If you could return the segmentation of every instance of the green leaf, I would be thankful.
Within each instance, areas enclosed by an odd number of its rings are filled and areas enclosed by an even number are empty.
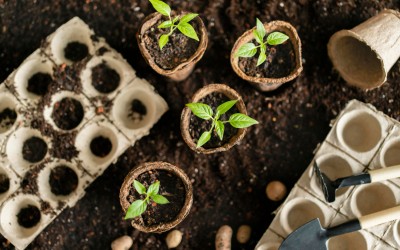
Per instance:
[[[152,200],[158,204],[165,204],[169,203],[168,199],[165,197],[161,195],[157,194],[152,196],[151,195]]]
[[[171,20],[166,20],[168,21],[165,21],[158,26],[159,29],[164,28],[168,28],[172,26],[173,24]]]
[[[188,23],[182,23],[180,22],[177,27],[184,35],[197,41],[199,41],[199,39],[196,33],[196,32],[192,26]]]
[[[232,115],[231,115],[229,119],[229,122],[233,127],[238,128],[245,128],[254,125],[254,124],[258,124],[258,121],[246,115],[240,113],[236,113]]]
[[[155,182],[149,186],[148,191],[147,189],[147,194],[148,196],[152,196],[158,194],[160,186],[160,181],[157,181]]]
[[[160,36],[159,43],[160,50],[162,50],[164,46],[168,43],[169,39],[169,36],[165,34],[164,34]]]
[[[196,148],[198,148],[202,146],[209,141],[211,137],[211,132],[209,131],[207,131],[203,133],[200,137],[197,143]]]
[[[216,121],[215,125],[216,125],[215,129],[221,141],[223,140],[224,129],[224,125],[223,122],[219,121]]]
[[[261,51],[257,61],[257,65],[255,66],[258,66],[265,62],[267,57],[264,51],[264,54],[263,51]]]
[[[258,30],[253,30],[253,34],[258,44],[261,44],[259,45],[263,44],[262,38],[260,37],[257,31]]]
[[[165,16],[170,16],[171,10],[170,6],[164,2],[159,0],[149,0],[155,10],[161,14]]]
[[[146,193],[146,189],[145,186],[138,181],[134,180],[134,183],[133,183],[136,190],[139,194],[144,194]]]
[[[193,114],[200,118],[205,120],[209,120],[213,116],[213,112],[211,107],[209,105],[201,103],[189,103],[185,105],[193,112]]]
[[[141,215],[147,208],[147,203],[143,200],[137,200],[133,202],[129,207],[124,218],[125,220],[128,219],[134,218]]]
[[[217,107],[217,111],[219,111],[220,115],[224,114],[229,110],[236,104],[237,100],[231,100],[229,101],[228,101],[222,104]]]
[[[199,15],[195,13],[190,13],[188,14],[187,14],[181,18],[179,23],[187,23],[191,21],[193,19]]]
[[[278,45],[284,42],[290,38],[286,35],[280,32],[274,32],[270,34],[269,34],[267,38],[267,43],[270,45]]]
[[[252,43],[247,43],[243,45],[238,49],[238,50],[235,55],[237,57],[252,57],[257,53],[257,49],[255,45]]]
[[[264,26],[262,22],[257,18],[256,21],[256,30],[261,41],[260,43],[262,43],[265,35],[266,33],[265,27]]]

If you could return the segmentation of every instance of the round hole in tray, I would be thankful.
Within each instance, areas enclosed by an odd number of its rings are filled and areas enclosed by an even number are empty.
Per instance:
[[[71,130],[79,126],[82,121],[84,117],[84,109],[80,101],[74,98],[66,97],[56,102],[53,106],[53,110],[51,116],[54,122],[57,127],[63,130]]]
[[[106,137],[102,136],[98,136],[94,138],[93,138],[91,142],[90,143],[90,148],[92,153],[98,157],[104,157],[108,155],[111,152],[112,148],[112,143],[110,139]]]
[[[41,217],[41,213],[39,209],[39,208],[34,205],[28,205],[26,206],[21,208],[18,213],[17,216],[17,220],[19,225],[25,228],[31,228],[37,225],[40,221]]]
[[[114,69],[110,63],[103,60],[101,63],[93,67],[92,70],[91,74],[92,78],[92,84],[95,89],[101,93],[106,94],[110,93],[114,91],[119,87],[121,79],[120,75],[118,71]]]
[[[368,244],[366,239],[362,233],[358,232],[351,232],[353,233],[349,233],[334,237],[329,239],[328,244],[328,249],[333,250],[368,250]]]
[[[4,133],[10,130],[13,126],[14,125],[18,115],[17,116],[16,109],[16,104],[12,97],[6,94],[0,94],[0,134]]]
[[[78,185],[79,180],[77,175],[75,171],[69,167],[64,165],[61,165],[54,167],[50,172],[49,180],[49,184],[51,189],[51,192],[56,195],[63,195],[65,196],[70,194],[74,191],[75,191]]]
[[[399,165],[400,163],[400,139],[398,138],[394,138],[387,142],[383,147],[381,151],[381,159],[380,159],[382,166],[386,167],[390,166]]]
[[[39,96],[44,96],[47,92],[49,87],[53,80],[50,74],[47,73],[37,72],[30,77],[28,81],[27,88],[29,92]]]
[[[73,62],[77,62],[82,60],[88,56],[89,52],[88,46],[85,44],[77,41],[74,41],[67,43],[65,48],[64,49],[64,57],[69,60]]]
[[[374,148],[379,142],[382,136],[382,131],[381,126],[378,119],[371,114],[365,111],[361,110],[354,110],[346,114],[341,117],[337,125],[337,133],[340,143],[352,150],[358,152],[366,152]]]
[[[41,162],[39,161],[43,160],[47,153],[48,147],[46,142],[41,138],[34,136],[31,137],[24,141],[22,149],[22,153],[23,159],[29,162],[34,163]]]

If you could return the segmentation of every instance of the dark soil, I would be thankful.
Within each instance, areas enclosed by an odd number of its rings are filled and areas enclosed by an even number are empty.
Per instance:
[[[68,43],[66,47],[64,49],[64,54],[65,58],[70,60],[74,62],[77,62],[82,60],[87,57],[89,52],[88,49],[87,45],[83,44],[79,42],[70,42],[72,43]]]
[[[207,149],[212,148],[216,148],[224,145],[230,141],[230,139],[238,133],[238,129],[233,127],[228,123],[224,123],[225,127],[224,134],[222,142],[218,136],[214,128],[211,138],[203,147]],[[189,130],[191,137],[196,144],[198,140],[203,132],[207,131],[210,129],[212,122],[209,120],[204,120],[196,116],[191,115],[190,119]],[[213,108],[214,116],[216,113],[216,108],[223,103],[232,100],[228,98],[228,97],[221,93],[212,93],[199,100],[200,103],[204,103],[209,105]],[[238,109],[235,104],[229,111],[222,115],[221,115],[219,120],[224,121],[228,121],[230,116],[235,113],[239,113]]]
[[[53,80],[52,78],[49,74],[40,72],[35,74],[28,80],[28,84],[27,89],[28,91],[37,95],[42,96],[46,94],[48,90],[49,86],[52,82]]]
[[[91,152],[95,155],[99,157],[104,157],[108,155],[111,152],[112,148],[112,144],[109,138],[104,137],[102,136],[98,136],[91,141],[90,146]]]
[[[181,179],[172,173],[164,170],[158,171],[152,171],[146,172],[138,176],[136,180],[143,184],[147,190],[149,186],[157,181],[160,181],[160,189],[158,194],[162,195],[168,199],[169,203],[165,204],[159,204],[152,202],[148,205],[146,210],[141,216],[143,220],[145,226],[158,225],[162,223],[173,221],[179,213],[184,205],[186,192],[184,185]],[[127,198],[130,203],[134,202],[136,200],[141,199],[145,199],[146,195],[141,195],[136,191],[132,185],[129,194],[130,194]]]
[[[28,161],[32,163],[36,163],[42,160],[45,156],[47,152],[48,148],[47,143],[42,139],[38,137],[33,136],[25,141],[23,145],[22,152],[23,158]]]
[[[163,22],[168,20],[168,18],[164,18],[160,20],[142,35],[142,39],[148,51],[156,64],[163,69],[168,70],[173,69],[182,63],[186,62],[196,51],[198,47],[199,42],[184,35],[177,29],[169,37],[169,41],[161,51],[158,42],[160,36],[164,34],[168,34],[170,30],[169,28],[165,29],[158,29],[157,27]],[[190,23],[194,28],[200,40],[200,35],[198,25],[196,21],[192,20]]]
[[[120,83],[120,77],[117,71],[116,71],[108,66],[104,60],[102,63],[92,68],[92,84],[96,90],[97,90],[101,93],[107,94],[112,92],[117,89]]]
[[[56,195],[68,195],[75,191],[78,185],[79,180],[77,175],[74,170],[73,170],[67,166],[60,165],[62,166],[58,166],[51,170],[49,181],[51,192]]]
[[[60,101],[55,103],[53,111],[51,116],[55,123],[58,128],[65,130],[70,130],[76,128],[81,122],[84,116],[84,112],[82,104],[78,100],[71,98],[64,98]]]
[[[11,128],[15,122],[17,118],[17,113],[13,110],[9,108],[6,108],[0,112],[0,129],[5,131]]]
[[[291,1],[219,0],[208,1],[200,0],[172,0],[168,2],[173,10],[186,10],[200,14],[209,33],[209,43],[206,53],[196,66],[189,78],[177,84],[169,82],[151,69],[144,60],[137,45],[135,35],[143,18],[154,11],[148,0],[96,1],[72,1],[50,0],[21,2],[16,0],[0,1],[0,81],[4,80],[25,58],[39,47],[43,38],[74,16],[79,16],[99,35],[104,36],[112,47],[122,54],[134,68],[138,76],[146,78],[167,101],[170,109],[151,130],[149,135],[139,140],[85,190],[87,194],[73,207],[65,210],[26,248],[30,250],[104,249],[109,248],[112,241],[125,234],[133,238],[133,249],[167,249],[165,242],[166,234],[151,234],[138,232],[125,219],[118,198],[119,190],[125,176],[133,167],[144,162],[162,160],[176,164],[184,170],[193,182],[194,196],[193,206],[187,218],[176,228],[185,234],[177,250],[194,250],[213,249],[216,232],[221,225],[228,224],[233,228],[235,235],[239,226],[243,224],[251,225],[252,231],[249,243],[240,244],[232,237],[232,249],[253,249],[274,217],[272,213],[282,202],[269,201],[265,195],[265,187],[271,180],[281,180],[290,190],[312,160],[314,148],[328,135],[330,121],[337,116],[349,100],[356,98],[371,104],[395,119],[400,120],[400,63],[398,60],[389,72],[387,82],[382,87],[369,91],[364,91],[348,86],[333,68],[327,54],[327,41],[338,30],[353,28],[385,8],[400,9],[400,0],[374,1],[366,0],[318,1],[302,0]],[[239,36],[255,25],[256,16],[262,21],[281,20],[290,22],[298,31],[302,44],[304,70],[298,78],[273,92],[262,93],[235,75],[230,64],[229,56],[234,43]],[[250,116],[261,123],[250,128],[240,144],[225,152],[209,155],[197,154],[190,150],[181,137],[179,123],[182,110],[195,91],[209,83],[226,83],[242,95]],[[79,71],[68,66],[55,72],[56,77],[68,83],[63,89],[79,90]],[[0,249],[15,249],[6,239],[1,238]]]
[[[10,180],[7,175],[3,174],[0,174],[0,194],[2,194],[8,191],[10,186]]]
[[[32,205],[28,205],[27,207],[21,209],[17,215],[19,225],[20,225],[26,228],[31,228],[35,226],[39,222],[41,218],[41,214],[39,208],[36,208],[38,207]]]
[[[247,75],[255,77],[266,78],[281,78],[289,75],[295,68],[296,64],[295,53],[294,48],[292,43],[289,40],[281,44],[273,46],[269,45],[267,47],[267,60],[262,64],[256,67],[259,54],[259,51],[254,57],[248,58],[239,58],[239,68]],[[253,39],[252,43],[257,44],[257,42]]]
[[[141,121],[147,113],[147,109],[145,105],[139,100],[138,99],[134,99],[131,103],[131,109],[129,113],[128,112],[128,117],[130,117],[135,121]]]

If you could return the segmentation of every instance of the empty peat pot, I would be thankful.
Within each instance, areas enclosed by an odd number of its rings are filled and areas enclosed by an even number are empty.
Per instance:
[[[171,164],[164,162],[149,162],[141,165],[131,170],[126,177],[120,189],[120,203],[124,212],[126,213],[130,205],[136,200],[145,198],[137,193],[133,185],[135,179],[144,185],[147,190],[149,186],[156,181],[160,181],[160,189],[158,194],[162,195],[168,199],[169,203],[163,205],[151,203],[147,206],[147,210],[141,215],[132,219],[132,226],[140,231],[150,233],[161,233],[170,230],[176,226],[189,214],[193,201],[193,192],[190,180],[183,170]]]
[[[170,36],[170,40],[161,51],[158,44],[158,39],[163,33],[157,28],[162,22],[167,20],[159,13],[153,13],[146,17],[137,34],[137,39],[140,51],[148,64],[159,74],[166,76],[175,81],[181,81],[187,78],[192,71],[195,65],[202,57],[207,47],[208,41],[207,31],[199,15],[190,22],[194,27],[199,38],[199,42],[187,37],[186,37],[177,30]],[[182,16],[189,13],[186,12],[180,12],[176,14]],[[192,49],[193,53],[189,53]]]
[[[210,121],[203,120],[195,116],[189,108],[185,107],[182,112],[181,119],[181,131],[183,139],[192,150],[201,153],[207,154],[225,151],[228,150],[239,142],[244,136],[246,132],[246,128],[236,129],[229,125],[225,126],[224,138],[221,142],[217,135],[212,135],[210,141],[205,144],[201,147],[196,147],[197,141],[200,137],[201,133],[209,129],[211,125]],[[221,116],[221,120],[228,120],[229,116],[234,113],[241,113],[247,115],[247,111],[241,96],[236,91],[224,84],[210,84],[200,89],[195,93],[189,103],[204,103],[209,105],[214,109],[224,102],[231,100],[238,100],[235,105],[225,114]]]
[[[377,15],[371,18],[350,30],[342,30],[335,33],[330,39],[328,45],[328,54],[333,64],[345,81],[352,85],[365,89],[372,89],[378,87],[383,84],[386,80],[388,72],[400,56],[400,13],[393,10],[384,10]]]
[[[301,73],[302,69],[301,42],[296,30],[291,24],[283,21],[274,21],[264,24],[266,35],[277,31],[285,34],[289,36],[289,40],[282,44],[271,47],[267,52],[268,56],[266,62],[257,67],[257,57],[249,58],[244,58],[236,57],[235,55],[240,47],[245,44],[253,41],[256,44],[253,31],[257,28],[246,31],[242,36],[238,38],[232,49],[230,58],[233,69],[238,76],[247,81],[257,88],[262,91],[271,91],[279,87],[283,84],[296,78]],[[254,60],[253,62],[249,62],[249,60]],[[270,51],[277,51],[273,53]]]

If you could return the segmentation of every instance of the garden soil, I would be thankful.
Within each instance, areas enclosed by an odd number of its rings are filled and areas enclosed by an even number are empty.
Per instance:
[[[134,238],[133,249],[166,249],[165,234],[145,234],[132,228],[129,221],[124,221],[119,202],[119,190],[125,176],[133,167],[148,161],[167,161],[184,169],[193,183],[194,201],[190,214],[177,228],[184,233],[182,241],[177,249],[213,249],[216,231],[224,224],[230,225],[235,233],[241,224],[251,225],[252,233],[248,243],[240,244],[232,238],[233,249],[253,249],[273,218],[272,212],[282,203],[269,201],[265,194],[265,187],[271,180],[281,180],[290,190],[313,158],[313,151],[324,139],[330,129],[329,124],[345,106],[348,101],[355,98],[372,104],[393,118],[400,120],[400,61],[397,61],[389,73],[387,82],[378,89],[366,92],[347,85],[334,69],[327,55],[327,43],[331,35],[339,30],[352,28],[385,8],[400,9],[400,0],[376,1],[345,0],[341,1],[319,0],[314,1],[304,0],[293,1],[215,0],[168,1],[174,10],[183,10],[200,13],[209,33],[209,45],[205,54],[187,80],[178,83],[171,82],[155,73],[145,62],[140,53],[135,36],[141,22],[153,10],[148,1],[115,1],[64,1],[60,0],[32,1],[0,0],[0,82],[4,80],[26,57],[39,47],[43,38],[74,16],[78,16],[90,25],[98,35],[105,37],[110,45],[121,53],[137,71],[137,75],[147,79],[168,102],[170,109],[151,130],[150,135],[143,138],[121,156],[116,164],[111,165],[86,191],[86,195],[72,208],[65,209],[26,249],[108,249],[113,240],[125,234]],[[263,21],[282,20],[290,22],[297,30],[302,41],[304,70],[298,78],[274,91],[265,93],[259,91],[235,75],[231,67],[229,57],[234,42],[242,33],[255,26],[256,17]],[[252,126],[240,144],[225,152],[208,155],[196,154],[183,142],[179,127],[181,111],[196,90],[210,83],[226,83],[241,94],[246,104],[249,115],[260,121],[260,125]],[[0,249],[14,249],[6,239],[1,238]]]

